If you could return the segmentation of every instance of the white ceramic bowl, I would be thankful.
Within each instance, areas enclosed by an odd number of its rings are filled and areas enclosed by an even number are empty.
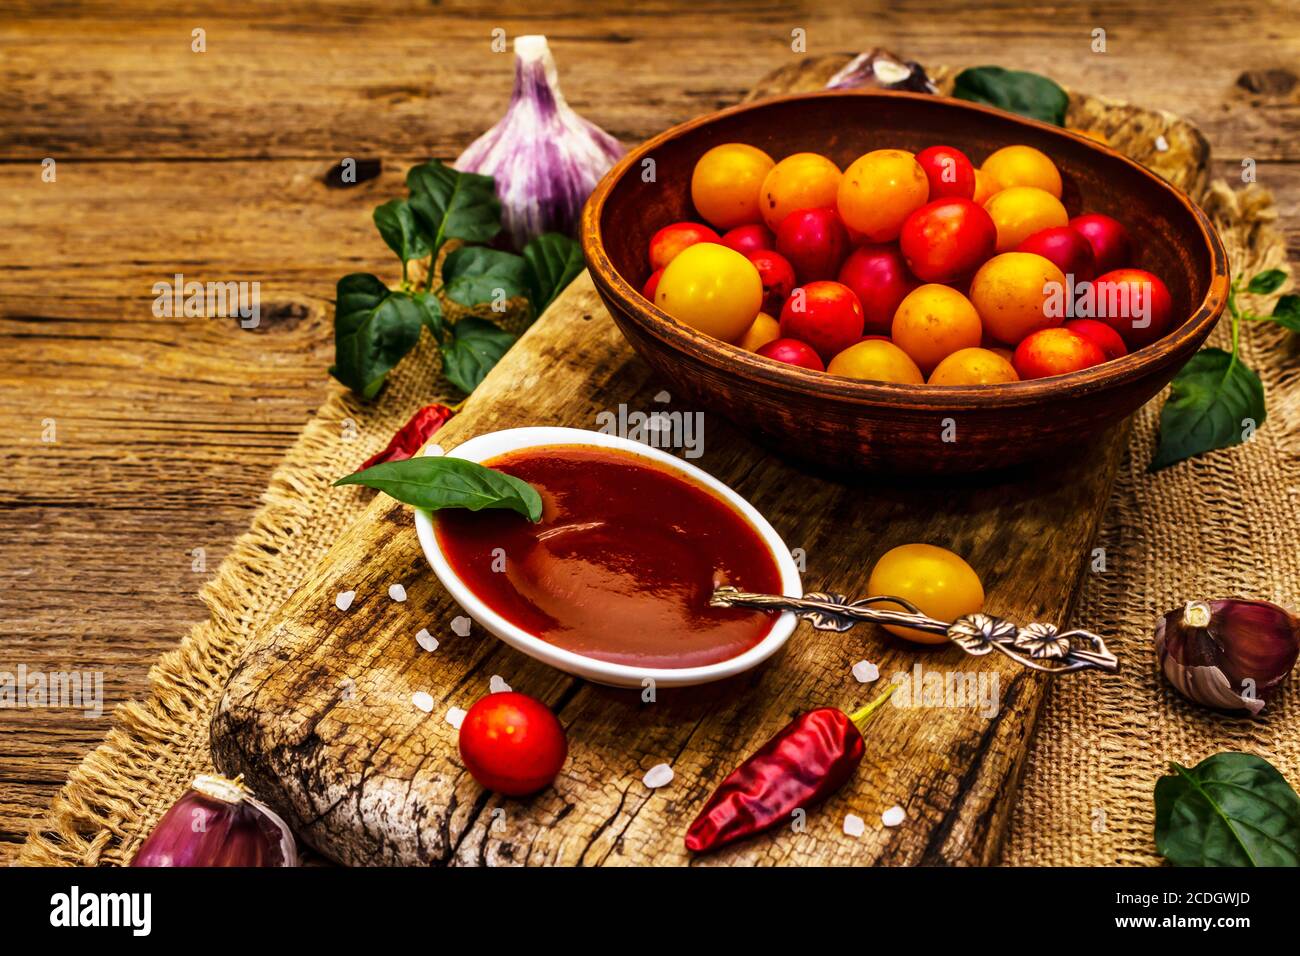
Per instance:
[[[555,646],[512,624],[481,601],[455,573],[439,547],[430,512],[415,509],[415,521],[420,543],[436,576],[466,613],[475,621],[514,648],[563,671],[609,686],[642,687],[648,678],[661,687],[691,686],[729,677],[756,666],[781,648],[794,630],[797,620],[790,612],[780,614],[769,632],[759,643],[737,656],[709,665],[679,668],[644,668],[592,658]],[[607,433],[560,427],[526,427],[487,433],[466,441],[447,454],[478,463],[523,448],[573,444],[618,448],[677,471],[714,491],[748,520],[767,546],[779,569],[783,595],[798,597],[803,594],[799,573],[788,548],[766,519],[737,493],[702,470],[663,451]]]

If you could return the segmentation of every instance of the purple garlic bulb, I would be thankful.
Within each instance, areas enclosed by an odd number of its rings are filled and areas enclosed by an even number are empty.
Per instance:
[[[936,94],[938,90],[919,63],[911,61],[903,61],[888,51],[881,48],[875,48],[868,52],[859,54],[834,75],[826,84],[826,89],[846,89],[870,87]]]
[[[503,225],[515,248],[520,250],[533,238],[547,231],[575,236],[581,208],[599,180],[625,150],[617,140],[571,110],[559,88],[556,65],[544,35],[518,36],[514,42],[516,65],[514,89],[505,116],[463,152],[454,165],[460,171],[493,175],[501,204]]]

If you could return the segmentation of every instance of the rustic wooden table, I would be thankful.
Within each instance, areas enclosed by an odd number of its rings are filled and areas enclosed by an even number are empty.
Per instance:
[[[1293,251],[1300,243],[1299,87],[1288,66],[1300,62],[1300,8],[1294,3],[1102,2],[1075,9],[1020,2],[857,2],[850,13],[822,4],[637,2],[595,12],[584,4],[536,0],[512,15],[499,4],[287,0],[281,3],[197,3],[184,15],[156,0],[49,5],[15,0],[0,23],[0,188],[6,215],[0,227],[0,340],[4,399],[0,407],[0,670],[102,670],[105,710],[99,718],[68,709],[0,708],[0,862],[12,858],[28,817],[46,804],[71,768],[107,731],[113,706],[143,691],[149,664],[204,614],[195,594],[246,525],[272,469],[328,388],[332,283],[344,272],[386,270],[389,256],[371,237],[370,211],[380,196],[396,195],[406,166],[430,156],[450,159],[503,110],[511,68],[490,46],[492,29],[549,34],[570,103],[628,144],[694,115],[737,101],[764,72],[793,60],[792,30],[805,30],[807,53],[846,52],[881,44],[925,63],[995,63],[1047,73],[1067,85],[1175,111],[1200,124],[1214,146],[1216,174],[1239,178],[1243,159],[1253,159],[1258,180],[1276,191]],[[153,285],[179,274],[202,281],[260,281],[263,319],[257,331],[242,330],[234,319],[155,318]],[[322,177],[344,157],[383,162],[380,176],[353,189],[328,189]],[[1095,30],[1105,30],[1105,52],[1093,52]],[[204,30],[205,52],[194,52],[194,30]]]

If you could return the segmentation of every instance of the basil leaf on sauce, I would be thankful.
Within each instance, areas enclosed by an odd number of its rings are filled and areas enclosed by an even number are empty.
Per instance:
[[[985,104],[1059,126],[1063,126],[1069,101],[1067,94],[1059,85],[1046,77],[1030,72],[1008,70],[994,65],[965,69],[955,79],[953,94],[955,98]]]
[[[502,472],[459,458],[438,456],[434,457],[418,457],[382,463],[337,480],[334,486],[361,485],[377,489],[400,501],[428,511],[455,508],[477,511],[485,509],[511,509],[536,523],[542,515],[542,501],[537,491],[528,483]]]
[[[1155,785],[1155,839],[1158,852],[1177,866],[1300,866],[1300,798],[1279,772],[1265,760],[1251,754],[1229,752],[1212,755],[1190,769],[1172,762],[1173,775],[1161,777]]]
[[[1263,387],[1258,375],[1243,364],[1232,354],[1217,348],[1205,348],[1196,354],[1173,379],[1171,393],[1160,415],[1159,444],[1149,470],[1155,471],[1204,452],[1239,444],[1265,421],[1266,413]]]

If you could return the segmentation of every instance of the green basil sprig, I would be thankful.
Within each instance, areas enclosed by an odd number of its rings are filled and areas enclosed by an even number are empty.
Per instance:
[[[452,508],[476,511],[487,509],[510,509],[534,522],[541,521],[542,501],[535,488],[518,478],[467,460],[442,456],[423,456],[397,461],[384,462],[337,480],[334,486],[361,485],[377,489],[402,502],[429,511]]]
[[[330,374],[365,399],[372,398],[382,389],[389,371],[417,344],[422,326],[429,326],[444,357],[444,376],[466,394],[479,384],[516,338],[481,318],[458,332],[465,320],[445,329],[440,294],[466,308],[488,303],[498,310],[510,299],[523,296],[534,316],[539,315],[585,267],[578,242],[568,236],[549,232],[532,240],[520,255],[480,245],[494,239],[501,230],[501,207],[492,177],[458,171],[435,160],[412,168],[405,177],[410,196],[385,202],[374,211],[375,228],[402,263],[401,287],[391,290],[375,275],[359,273],[347,276],[338,283],[335,319],[336,356]],[[409,262],[428,259],[426,282],[417,289],[409,278]],[[434,265],[443,246],[452,239],[463,244],[444,258],[441,271],[442,284],[435,287]]]
[[[1063,127],[1068,104],[1068,94],[1057,84],[1046,77],[1030,72],[1008,70],[998,66],[982,66],[964,70],[955,78],[953,94],[955,98],[991,105],[1004,110]]]
[[[1265,420],[1267,413],[1263,386],[1257,374],[1242,363],[1239,354],[1240,331],[1242,322],[1273,321],[1293,331],[1300,331],[1300,295],[1283,295],[1278,299],[1270,316],[1243,310],[1236,298],[1244,289],[1235,279],[1230,288],[1227,306],[1232,325],[1230,353],[1217,348],[1202,348],[1173,379],[1171,392],[1161,412],[1159,443],[1149,469],[1155,471],[1202,453],[1243,443]],[[1278,268],[1257,273],[1244,287],[1245,292],[1257,295],[1272,295],[1284,284],[1288,274]]]
[[[1176,866],[1300,866],[1300,797],[1270,762],[1251,754],[1228,752],[1210,756],[1191,769],[1172,762],[1173,775],[1160,777],[1155,786],[1155,841],[1158,852]]]

